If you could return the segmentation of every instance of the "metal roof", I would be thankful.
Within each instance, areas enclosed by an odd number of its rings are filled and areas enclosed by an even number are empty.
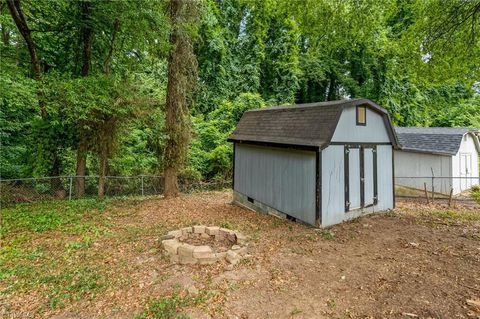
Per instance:
[[[444,155],[455,155],[459,149],[464,135],[468,133],[478,133],[480,130],[468,128],[454,128],[432,127],[396,127],[395,130],[402,150]]]
[[[394,131],[387,111],[368,99],[353,99],[351,100],[345,100],[293,105],[289,106],[271,107],[253,110],[245,112],[232,135],[228,139],[229,141],[271,144],[290,146],[299,146],[316,148],[325,146],[329,144],[335,130],[341,114],[344,108],[349,106],[364,105],[375,111],[383,116],[392,143],[396,146],[397,142]]]

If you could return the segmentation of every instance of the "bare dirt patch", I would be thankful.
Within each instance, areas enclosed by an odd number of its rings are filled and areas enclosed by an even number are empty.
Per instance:
[[[480,221],[475,216],[480,215],[480,211],[476,206],[451,209],[442,204],[427,206],[420,202],[398,201],[396,212],[365,217],[324,230],[313,229],[302,225],[249,211],[231,204],[230,192],[215,192],[183,196],[176,199],[152,199],[110,207],[105,217],[110,221],[108,234],[97,239],[79,255],[87,263],[102,266],[99,274],[110,278],[102,292],[81,300],[72,300],[61,307],[51,308],[48,304],[48,292],[41,286],[31,289],[18,290],[0,297],[0,315],[7,318],[133,318],[140,313],[152,315],[144,310],[152,300],[177,300],[169,298],[177,293],[192,301],[182,303],[178,311],[197,318],[408,318],[415,315],[421,318],[477,318],[480,314],[474,303],[480,299]],[[225,262],[208,265],[173,265],[162,256],[158,238],[169,231],[195,224],[227,226],[240,231],[249,237],[251,257],[232,267]],[[31,241],[44,247],[45,254],[55,255],[60,234],[45,232],[34,236]]]

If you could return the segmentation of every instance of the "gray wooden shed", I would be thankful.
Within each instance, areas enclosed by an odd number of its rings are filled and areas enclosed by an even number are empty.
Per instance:
[[[448,195],[452,189],[454,194],[458,194],[480,183],[479,166],[480,142],[478,138],[480,129],[466,128],[424,127],[397,127],[396,132],[400,145],[400,149],[395,151],[395,176],[397,185],[423,190],[425,183],[428,190]]]
[[[370,212],[387,210],[394,207],[393,161],[393,148],[397,146],[397,139],[387,111],[368,99],[355,99],[327,102],[294,105],[285,107],[273,107],[247,111],[242,117],[235,130],[228,140],[234,143],[234,171],[233,182],[234,202],[258,211],[283,215],[318,227],[332,225]]]

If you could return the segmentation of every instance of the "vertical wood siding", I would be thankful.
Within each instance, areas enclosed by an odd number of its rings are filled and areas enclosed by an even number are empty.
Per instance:
[[[315,152],[309,151],[290,150],[277,148],[255,146],[242,144],[237,144],[235,155],[235,170],[234,189],[239,192],[279,211],[313,225],[315,224],[315,200],[316,156]]]
[[[339,223],[344,220],[345,210],[345,204],[344,159],[344,145],[331,145],[321,151],[322,161],[321,175],[322,183],[322,225],[331,225]]]
[[[479,155],[475,146],[474,137],[470,134],[466,134],[463,139],[458,152],[455,156],[452,157],[452,166],[453,176],[472,177],[479,177]],[[454,179],[452,182],[455,194],[463,191],[470,188],[474,185],[478,185],[480,181],[479,178],[473,179]],[[467,158],[468,163],[464,163]],[[468,169],[468,174],[466,174],[466,169]]]
[[[365,191],[365,201],[364,205],[366,206],[370,205],[374,203],[374,181],[373,152],[373,148],[364,148],[364,169],[365,181],[364,185]]]
[[[349,197],[350,205],[349,209],[352,210],[360,208],[361,204],[361,200],[360,189],[361,191],[360,182],[360,152],[359,148],[350,148],[349,153]]]
[[[355,209],[360,200],[359,163],[359,148],[350,148],[349,157],[349,162],[355,163],[351,171],[349,169],[349,181],[355,185],[350,185],[350,190],[349,192],[352,203],[350,212],[345,212],[345,192],[344,145],[331,145],[321,151],[322,161],[322,226],[334,225],[343,221],[357,217],[367,212],[373,212],[387,210],[393,208],[393,204],[392,145],[377,145],[377,181],[378,201],[375,206],[362,209]],[[373,164],[373,155],[372,148],[365,148],[364,152],[365,156],[364,166],[365,172],[365,205],[372,204],[373,200],[374,179]],[[352,180],[351,174],[357,176]]]
[[[380,211],[390,209],[392,209],[394,204],[393,185],[393,169],[392,162],[393,150],[391,145],[377,145],[377,161],[378,195],[378,204],[375,208],[375,211]]]
[[[407,177],[428,177],[432,176],[432,171],[435,176],[452,176],[452,157],[448,156],[402,151],[395,151],[395,184],[397,185],[415,188],[420,190],[424,190],[424,183],[427,183],[427,188],[430,192],[432,189],[431,179],[419,178],[404,178]],[[435,179],[433,185],[435,191],[447,194],[449,193],[452,186],[452,182],[451,179]]]
[[[366,113],[366,126],[356,125],[356,108],[352,106],[344,109],[341,115],[335,131],[331,141],[334,142],[363,143],[378,143],[391,142],[389,138],[383,117],[371,109],[367,108]]]

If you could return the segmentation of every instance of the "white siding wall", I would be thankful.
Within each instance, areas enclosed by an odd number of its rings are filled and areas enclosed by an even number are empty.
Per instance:
[[[345,211],[344,178],[344,146],[340,145],[331,145],[323,150],[321,153],[322,159],[322,183],[321,187],[322,197],[322,225],[326,226],[336,224],[342,222],[344,219]]]
[[[395,153],[395,183],[398,185],[424,190],[424,183],[427,183],[427,188],[430,192],[432,188],[431,179],[425,179],[420,177],[431,177],[433,172],[434,176],[442,176],[447,177],[452,176],[451,165],[451,156],[446,156],[404,151],[397,150]],[[436,192],[447,194],[450,192],[451,186],[451,179],[435,179],[433,185]],[[408,178],[410,177],[417,177],[419,178]]]
[[[379,143],[390,142],[386,127],[382,116],[376,112],[367,107],[366,114],[366,126],[356,125],[356,106],[351,106],[344,109],[341,115],[336,129],[332,138],[332,142],[364,143]]]
[[[456,177],[465,176],[465,165],[460,164],[462,160],[465,160],[465,156],[461,155],[468,155],[469,160],[468,167],[471,172],[468,176],[475,177],[479,177],[479,164],[478,153],[475,145],[474,138],[471,134],[466,134],[463,139],[458,152],[455,156],[452,157],[452,168],[453,176]],[[475,179],[453,179],[453,183],[454,193],[459,193],[469,188],[474,185],[479,185],[479,178]]]
[[[392,162],[393,150],[392,146],[388,145],[378,145],[377,148],[377,170],[378,200],[378,204],[374,207],[375,211],[381,211],[385,210],[392,209],[394,205],[393,184],[393,171]]]

